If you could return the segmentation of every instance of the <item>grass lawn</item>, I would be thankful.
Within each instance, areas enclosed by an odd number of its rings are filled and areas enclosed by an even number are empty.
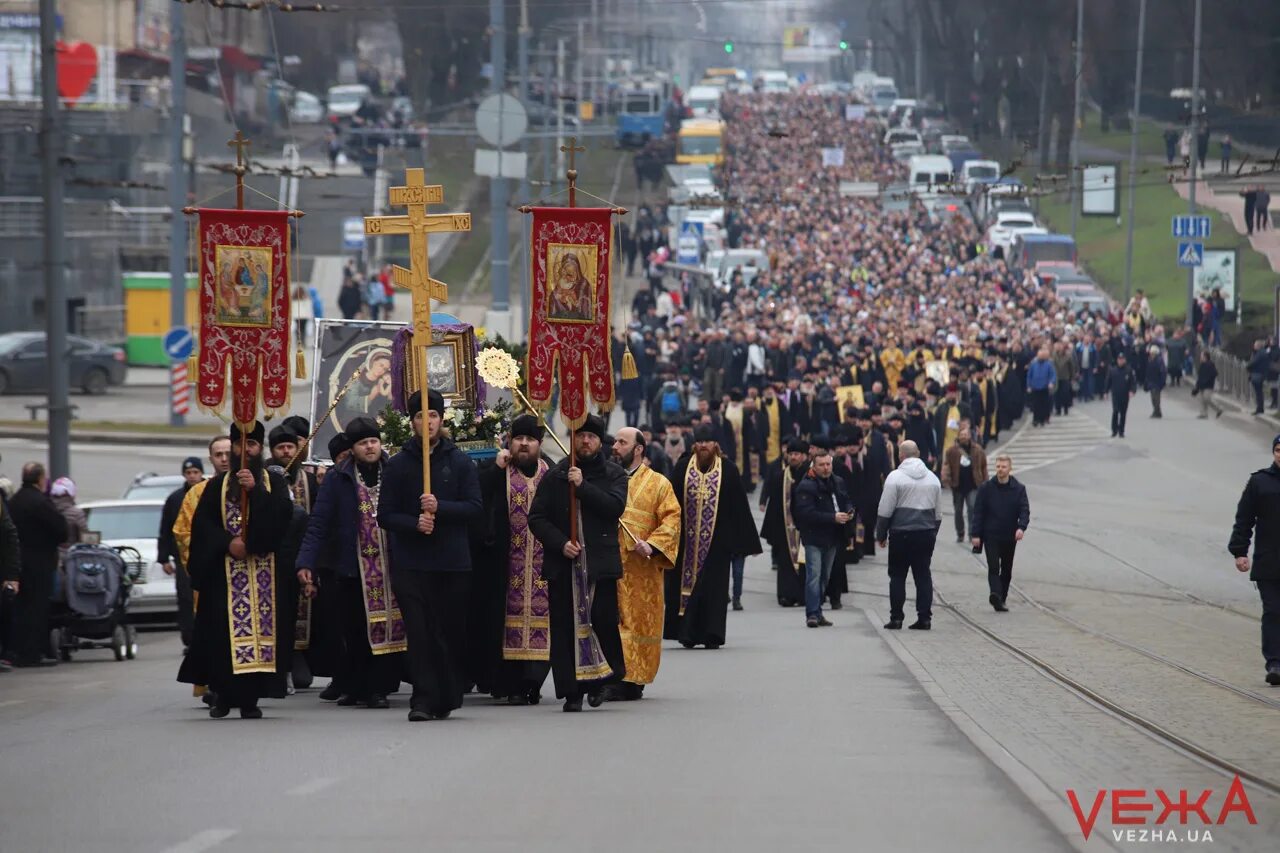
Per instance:
[[[1143,186],[1140,180],[1136,198],[1132,287],[1144,289],[1156,314],[1161,317],[1180,320],[1185,319],[1187,274],[1176,262],[1177,241],[1171,235],[1171,216],[1187,213],[1187,203],[1172,188],[1161,185]],[[1126,227],[1113,217],[1081,216],[1078,221],[1079,256],[1083,265],[1118,300],[1123,300],[1126,247]],[[1271,271],[1264,256],[1252,249],[1244,235],[1237,234],[1226,219],[1215,211],[1210,211],[1214,219],[1213,236],[1206,244],[1206,248],[1239,248],[1238,282],[1246,307],[1246,321],[1254,311],[1270,315],[1276,274]],[[1040,199],[1040,214],[1053,231],[1070,232],[1070,211],[1064,194]],[[1121,192],[1121,211],[1127,210],[1127,189]]]

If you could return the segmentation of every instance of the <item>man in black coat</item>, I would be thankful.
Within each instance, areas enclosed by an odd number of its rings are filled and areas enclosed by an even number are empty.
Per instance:
[[[177,519],[184,499],[192,487],[203,480],[204,474],[203,463],[198,457],[192,456],[183,461],[181,471],[184,483],[167,497],[162,511],[157,540],[157,552],[156,561],[165,573],[174,577],[177,597],[179,633],[184,646],[190,646],[194,621],[193,601],[188,571],[181,563],[180,552],[173,534],[173,526]],[[222,440],[221,435],[209,444]]]
[[[923,406],[918,403],[912,403],[908,410],[908,415],[904,428],[904,438],[915,442],[920,450],[920,457],[932,470],[940,460],[939,446],[936,441],[934,427],[926,417]]]
[[[1107,385],[1110,392],[1112,406],[1111,433],[1112,437],[1124,438],[1124,434],[1127,417],[1127,412],[1130,400],[1136,393],[1138,386],[1136,377],[1128,364],[1126,354],[1122,351],[1116,354],[1115,363],[1108,372]]]
[[[529,528],[544,547],[542,575],[549,585],[552,671],[557,698],[564,698],[564,712],[581,712],[583,695],[588,694],[593,708],[606,699],[606,688],[621,681],[626,672],[619,626],[617,582],[624,574],[617,540],[619,521],[625,509],[629,483],[626,470],[605,457],[601,450],[606,424],[593,414],[574,432],[574,457],[562,460],[545,475],[539,484],[529,516]],[[576,505],[576,531],[571,528],[571,502]]]
[[[1273,463],[1268,467],[1257,471],[1250,476],[1239,502],[1228,549],[1234,557],[1237,571],[1250,571],[1250,579],[1256,583],[1263,605],[1262,628],[1262,649],[1266,664],[1266,682],[1272,686],[1280,685],[1280,434],[1272,440]],[[1251,538],[1254,545],[1252,564],[1248,554]]]
[[[466,623],[467,585],[471,562],[468,526],[483,510],[475,463],[441,431],[445,401],[439,392],[429,388],[424,412],[422,392],[414,392],[407,401],[415,436],[383,467],[377,518],[379,526],[388,531],[391,549],[392,588],[400,606],[407,638],[410,680],[414,684],[409,721],[443,720],[462,705]],[[423,487],[424,435],[430,449],[430,492]]]
[[[14,664],[18,666],[42,666],[55,664],[44,655],[48,645],[48,611],[59,559],[58,546],[68,540],[67,522],[47,494],[48,476],[43,464],[32,462],[22,468],[21,486],[9,503],[9,511],[18,534],[22,571],[21,586],[16,602],[16,616],[13,643],[15,654]]]
[[[1001,454],[995,459],[995,476],[978,487],[971,519],[972,543],[975,549],[985,548],[989,583],[989,601],[997,612],[1007,612],[1006,602],[1016,545],[1023,537],[1030,520],[1028,499],[1025,487],[1011,475],[1012,463],[1009,455]]]
[[[12,518],[7,499],[0,490],[0,673],[8,672],[12,669],[9,659],[11,609],[11,602],[20,590],[21,574],[20,547],[17,530]]]
[[[805,547],[805,583],[806,625],[811,628],[831,625],[822,612],[821,607],[838,550],[843,548],[846,537],[846,526],[852,519],[852,506],[842,479],[833,475],[833,456],[829,449],[822,447],[812,461],[810,470],[794,488],[794,519]]]

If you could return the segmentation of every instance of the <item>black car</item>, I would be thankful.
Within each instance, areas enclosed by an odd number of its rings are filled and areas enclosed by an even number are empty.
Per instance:
[[[43,393],[47,391],[48,371],[46,336],[44,332],[17,332],[0,335],[0,394],[23,392]],[[104,394],[108,386],[118,386],[124,382],[127,370],[124,349],[70,334],[67,339],[70,387],[82,389],[86,394]]]

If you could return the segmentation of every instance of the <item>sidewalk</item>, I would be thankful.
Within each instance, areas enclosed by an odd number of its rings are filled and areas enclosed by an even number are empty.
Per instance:
[[[1235,230],[1243,236],[1247,233],[1244,217],[1244,200],[1232,191],[1216,192],[1208,181],[1198,181],[1197,186],[1197,204],[1218,211],[1227,216]],[[1280,233],[1273,224],[1268,229],[1254,232],[1248,239],[1252,247],[1267,258],[1272,270],[1280,274]],[[1180,182],[1172,184],[1175,190],[1183,199],[1189,199],[1190,187],[1189,183]],[[1232,187],[1254,182],[1244,177],[1225,186]],[[1275,205],[1280,208],[1280,199]]]

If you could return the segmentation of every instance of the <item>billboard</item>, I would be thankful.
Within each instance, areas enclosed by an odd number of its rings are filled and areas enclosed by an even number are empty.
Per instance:
[[[825,61],[839,54],[840,31],[838,26],[831,24],[798,24],[785,27],[783,31],[782,61],[801,63]]]
[[[1238,250],[1233,248],[1224,248],[1218,249],[1206,247],[1203,252],[1203,260],[1201,265],[1194,268],[1194,291],[1197,297],[1209,296],[1215,288],[1220,291],[1225,303],[1225,311],[1232,312],[1236,310],[1238,286],[1237,278],[1238,258]]]

